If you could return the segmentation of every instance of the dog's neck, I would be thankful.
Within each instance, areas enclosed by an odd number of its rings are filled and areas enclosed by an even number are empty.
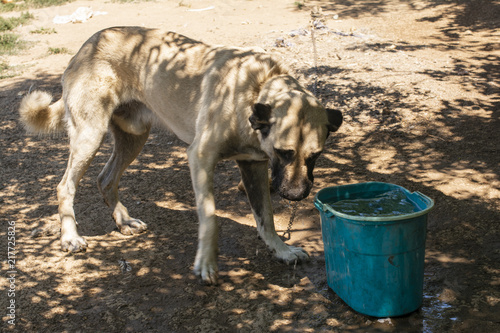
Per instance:
[[[271,78],[263,85],[261,90],[257,99],[257,103],[270,104],[271,99],[275,100],[277,95],[278,96],[285,93],[289,93],[293,91],[298,91],[303,93],[307,93],[301,86],[297,80],[288,74],[282,74]]]

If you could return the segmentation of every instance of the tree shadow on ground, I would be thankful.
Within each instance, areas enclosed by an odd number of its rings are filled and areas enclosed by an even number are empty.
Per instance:
[[[436,22],[445,18],[452,18],[452,25],[455,26],[473,28],[477,30],[486,29],[493,29],[498,27],[500,23],[500,3],[496,0],[441,0],[411,1],[401,0],[397,1],[387,0],[363,0],[359,1],[345,0],[337,1],[326,0],[317,2],[325,12],[333,12],[341,18],[358,18],[364,16],[375,16],[390,13],[395,13],[394,9],[399,5],[407,6],[416,11],[426,10],[432,8],[446,8],[435,16],[422,18],[422,21]]]
[[[3,91],[0,147],[2,152],[0,180],[1,214],[6,221],[17,221],[19,259],[17,296],[19,315],[18,328],[25,331],[83,330],[124,331],[194,331],[202,329],[228,331],[294,331],[333,328],[377,331],[461,331],[498,328],[498,277],[500,259],[497,245],[500,238],[498,201],[488,191],[499,176],[498,131],[499,91],[488,82],[498,79],[498,56],[473,57],[474,63],[456,63],[457,68],[469,71],[468,77],[478,78],[476,86],[480,99],[442,99],[436,118],[415,130],[403,125],[398,115],[384,115],[383,110],[397,108],[419,112],[419,104],[384,86],[347,77],[330,78],[346,70],[327,66],[320,68],[318,92],[325,104],[341,107],[354,97],[363,97],[354,109],[347,110],[354,132],[340,132],[330,138],[324,155],[318,160],[316,173],[317,189],[332,185],[376,180],[398,184],[412,191],[420,191],[437,201],[435,210],[429,215],[424,304],[418,312],[393,320],[393,327],[377,327],[376,319],[356,313],[327,288],[318,215],[312,208],[312,196],[301,203],[297,219],[308,221],[304,227],[294,228],[292,235],[310,230],[306,237],[291,239],[308,249],[314,249],[311,263],[292,267],[277,263],[256,236],[256,229],[236,220],[251,218],[246,198],[235,189],[240,177],[232,162],[220,163],[216,179],[218,210],[227,217],[220,218],[220,252],[221,285],[216,287],[200,285],[191,271],[196,248],[197,222],[185,151],[186,146],[169,134],[156,129],[140,156],[123,177],[120,193],[133,214],[148,223],[149,232],[134,236],[123,236],[118,233],[95,185],[95,179],[110,155],[111,141],[106,142],[80,185],[75,209],[84,234],[91,244],[87,253],[71,255],[60,252],[57,230],[31,238],[31,231],[58,224],[55,189],[64,171],[67,157],[66,137],[26,137],[17,120],[18,93],[28,91],[31,82],[19,82]],[[37,80],[37,88],[47,89],[60,96],[59,77],[47,75]],[[436,80],[448,80],[449,72],[423,71],[424,75]],[[122,270],[120,262],[129,262],[131,270]],[[7,298],[0,298],[0,306],[6,307]],[[0,245],[6,249],[6,237],[2,236]],[[470,72],[470,65],[482,70]]]

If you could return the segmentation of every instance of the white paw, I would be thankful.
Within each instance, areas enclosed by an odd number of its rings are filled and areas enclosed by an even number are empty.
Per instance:
[[[218,281],[218,276],[217,257],[215,254],[211,254],[203,253],[199,250],[198,250],[195,261],[194,267],[194,271],[195,275],[199,277],[205,283],[211,285],[216,285]]]
[[[290,265],[303,262],[308,261],[310,258],[307,252],[301,248],[292,246],[286,245],[286,249],[285,249],[281,251],[276,251],[276,252],[275,256],[280,260],[289,265]]]
[[[88,245],[85,239],[82,237],[78,235],[74,235],[70,237],[61,237],[61,249],[64,251],[73,252],[77,252],[86,251],[86,249]]]
[[[137,219],[129,219],[131,220],[122,221],[121,225],[117,226],[122,234],[127,235],[139,234],[147,230],[147,224]]]

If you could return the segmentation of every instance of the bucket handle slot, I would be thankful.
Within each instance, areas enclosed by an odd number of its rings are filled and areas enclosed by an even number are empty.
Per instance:
[[[329,206],[320,202],[321,201],[317,200],[314,203],[315,207],[321,212],[328,218],[330,218],[335,215],[334,214],[329,208]]]

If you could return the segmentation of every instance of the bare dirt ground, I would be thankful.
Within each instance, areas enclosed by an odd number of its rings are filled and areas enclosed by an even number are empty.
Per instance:
[[[16,30],[31,46],[20,54],[4,57],[18,75],[0,81],[0,207],[2,271],[0,305],[3,331],[36,332],[347,332],[500,332],[500,30],[500,0],[452,1],[429,0],[317,1],[321,8],[322,25],[316,24],[317,72],[314,68],[310,8],[298,9],[291,0],[160,1],[121,4],[97,1],[78,1],[59,7],[31,10],[37,19]],[[299,204],[289,243],[303,247],[311,254],[311,262],[291,268],[274,260],[258,237],[245,194],[238,192],[239,173],[233,161],[219,164],[215,181],[220,227],[220,286],[201,286],[191,272],[196,248],[197,222],[185,151],[186,145],[161,129],[154,130],[141,155],[123,176],[120,194],[132,213],[149,224],[149,231],[138,236],[122,236],[116,229],[95,185],[96,178],[110,154],[110,139],[106,142],[80,185],[75,208],[80,228],[90,245],[86,253],[71,254],[61,252],[55,187],[64,173],[67,156],[67,137],[36,137],[26,135],[18,120],[17,110],[20,100],[30,89],[44,89],[61,96],[60,77],[69,60],[83,42],[99,29],[117,25],[138,25],[173,30],[208,43],[260,47],[279,54],[302,83],[316,92],[325,105],[343,110],[346,122],[338,133],[328,139],[326,151],[317,163],[315,189],[311,196]],[[429,217],[423,307],[410,315],[387,319],[370,318],[353,311],[327,287],[319,215],[313,205],[313,196],[320,188],[365,181],[381,181],[395,183],[430,196],[437,204]],[[51,23],[55,15],[68,15],[84,5],[108,13],[83,23],[58,25]],[[7,251],[8,222],[15,223],[16,235],[15,297],[6,295],[9,289]],[[276,225],[281,234],[286,228],[292,211],[287,202],[273,194]],[[15,326],[8,325],[8,304],[15,299]],[[55,28],[56,34],[36,35],[29,32],[39,28]],[[69,54],[49,55],[48,48],[68,48]],[[120,259],[129,262],[130,271],[120,269]],[[296,31],[302,28],[310,32],[304,35]]]

